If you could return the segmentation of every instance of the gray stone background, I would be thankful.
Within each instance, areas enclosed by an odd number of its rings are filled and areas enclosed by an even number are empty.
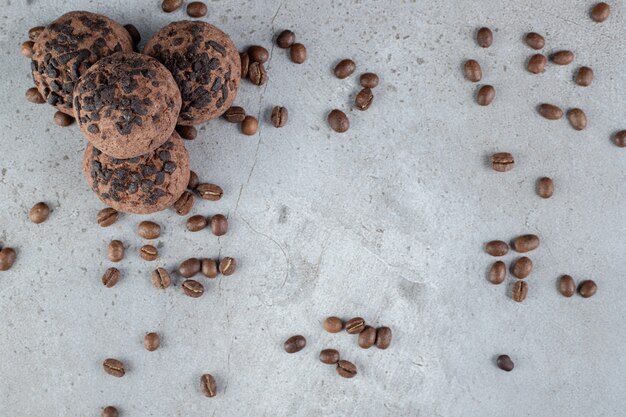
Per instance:
[[[521,0],[513,1],[209,1],[208,21],[228,32],[240,48],[257,43],[270,48],[275,32],[291,27],[310,52],[306,64],[294,66],[283,49],[272,49],[268,84],[260,89],[245,81],[235,102],[263,120],[256,137],[241,136],[237,127],[216,119],[202,127],[198,139],[187,143],[193,166],[202,179],[223,185],[225,196],[219,203],[197,203],[192,214],[227,213],[232,227],[224,238],[185,231],[184,219],[169,211],[150,216],[126,216],[107,230],[95,226],[95,215],[103,206],[90,191],[80,169],[85,142],[75,127],[62,129],[52,123],[52,108],[26,103],[23,92],[31,85],[28,62],[18,50],[29,29],[70,10],[83,9],[106,14],[122,23],[135,23],[145,40],[170,21],[186,18],[183,10],[169,15],[160,11],[159,1],[0,0],[0,244],[17,248],[19,255],[13,270],[0,273],[0,416],[98,416],[103,405],[115,404],[125,416],[620,416],[626,406],[624,304],[626,233],[625,202],[626,154],[608,139],[617,130],[626,128],[625,67],[626,5],[614,0],[612,16],[602,25],[587,17],[592,1]],[[483,252],[483,244],[490,239],[509,239],[528,231],[542,236],[542,246],[530,255],[534,262],[528,299],[520,305],[509,299],[511,279],[496,287],[484,278],[492,259]],[[205,282],[206,294],[198,300],[182,296],[179,284],[161,293],[150,286],[149,275],[156,264],[172,268],[188,256],[236,256],[241,266],[234,276]],[[371,324],[392,326],[395,340],[387,351],[360,349],[351,335],[323,333],[320,322],[328,315],[363,316]],[[577,54],[574,64],[563,68],[552,65],[539,77],[524,71],[525,59],[533,53],[521,40],[529,29],[546,35],[546,52],[569,48]],[[497,96],[491,107],[481,108],[472,101],[476,86],[463,79],[462,62],[470,57],[482,62],[485,82],[495,85]],[[565,119],[553,122],[539,118],[533,107],[542,102],[585,109],[590,123],[583,133],[572,130]],[[121,283],[109,290],[99,280],[108,263],[105,256],[106,243],[117,237],[128,245]],[[163,224],[158,263],[139,260],[137,223],[148,218]],[[372,109],[364,113],[351,109],[360,72],[376,71],[382,78]],[[564,298],[556,291],[557,278],[564,273],[598,282],[598,294],[590,299]],[[346,381],[316,359],[320,348],[334,347],[359,367],[358,377]],[[330,132],[324,120],[328,111],[335,107],[347,110],[353,127],[344,136]],[[488,156],[495,151],[512,151],[517,162],[514,170],[503,175],[489,169]],[[47,222],[38,226],[27,222],[28,208],[44,199],[54,210]],[[100,365],[106,356],[125,360],[130,371],[120,380],[104,374]],[[345,56],[357,61],[357,74],[346,81],[334,78],[330,69]],[[268,124],[268,110],[278,104],[290,110],[289,125],[279,130]],[[589,88],[576,87],[571,76],[579,65],[591,65],[597,77]],[[284,339],[299,332],[308,338],[307,349],[290,356],[281,349]],[[220,395],[211,399],[202,396],[198,377],[207,371],[216,376]],[[472,33],[483,24],[494,29],[495,43],[487,50],[476,47]],[[546,174],[556,181],[554,198],[542,201],[535,193],[535,181]],[[163,347],[152,354],[143,349],[142,337],[149,330],[162,334]],[[494,367],[495,355],[508,352],[517,366],[508,374]]]

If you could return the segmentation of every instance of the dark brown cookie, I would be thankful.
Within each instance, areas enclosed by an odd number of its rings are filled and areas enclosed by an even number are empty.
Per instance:
[[[180,197],[187,187],[190,174],[188,154],[179,135],[175,131],[168,141],[151,153],[129,159],[118,159],[108,156],[89,143],[85,152],[83,163],[83,169],[90,186],[102,201],[118,211],[143,214],[157,212],[170,206]]]
[[[171,135],[175,127],[181,105],[181,96],[173,76],[162,64],[152,57],[137,53],[116,53],[97,62],[82,75],[74,90],[74,111],[81,130],[86,137],[97,149],[114,158],[125,159],[149,153],[163,144]]]
[[[54,21],[41,32],[34,45],[31,66],[32,73],[35,84],[39,91],[49,104],[56,106],[58,110],[73,116],[73,102],[72,97],[74,86],[82,74],[92,65],[100,59],[116,52],[132,52],[133,46],[131,38],[124,27],[104,16],[92,13],[80,11],[76,11],[65,14]]]
[[[224,32],[206,22],[198,21],[180,21],[169,24],[152,37],[145,46],[144,53],[156,58],[171,71],[180,89],[183,103],[178,123],[182,125],[195,125],[219,117],[231,106],[236,96],[240,82],[241,64],[239,53],[232,41]]]

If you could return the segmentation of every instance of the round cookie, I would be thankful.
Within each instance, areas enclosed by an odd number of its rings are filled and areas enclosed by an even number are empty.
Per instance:
[[[164,209],[170,206],[180,197],[187,187],[190,175],[188,154],[179,135],[174,132],[168,141],[151,153],[129,159],[118,159],[108,156],[97,149],[92,144],[88,144],[83,161],[83,170],[89,184],[93,190],[103,202],[118,211],[141,214],[153,213]]]
[[[36,87],[49,104],[56,106],[58,110],[69,115],[73,115],[72,107],[73,103],[72,96],[75,83],[88,68],[100,59],[115,52],[133,52],[133,46],[131,38],[123,26],[104,16],[84,11],[74,11],[61,16],[45,28],[38,37],[34,45],[31,66],[32,74]]]
[[[160,62],[150,56],[134,53],[116,53],[98,61],[82,75],[74,90],[74,112],[81,131],[94,146],[104,153],[115,158],[125,159],[149,153],[163,144],[171,135],[174,130],[181,106],[181,96],[173,76]]]
[[[156,58],[172,72],[181,92],[183,102],[178,122],[182,125],[195,125],[219,117],[231,106],[236,96],[241,76],[241,63],[238,50],[228,35],[209,23],[198,21],[180,21],[169,24],[152,37],[145,46],[144,53]]]

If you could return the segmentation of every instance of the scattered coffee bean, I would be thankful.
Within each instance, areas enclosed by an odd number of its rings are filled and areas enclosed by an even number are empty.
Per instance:
[[[32,58],[34,42],[32,41],[26,41],[22,43],[21,48],[21,54],[26,57],[28,58]]]
[[[539,105],[537,109],[539,114],[545,118],[549,120],[557,120],[563,117],[563,111],[558,107],[554,105],[544,103]]]
[[[182,6],[183,2],[183,0],[164,0],[162,3],[162,10],[165,12],[170,13],[178,9]]]
[[[193,207],[195,200],[194,196],[190,191],[185,191],[178,200],[174,203],[172,207],[177,214],[181,216],[187,215]]]
[[[183,282],[182,287],[184,294],[192,298],[198,298],[202,296],[204,292],[204,288],[202,284],[197,281],[190,279],[188,279]]]
[[[545,41],[544,37],[539,34],[534,32],[531,32],[527,34],[525,39],[528,46],[536,50],[539,50],[543,48],[545,44]]]
[[[212,232],[215,236],[222,236],[226,234],[228,229],[228,220],[223,214],[218,214],[211,217],[210,223],[210,227]]]
[[[496,92],[493,86],[489,85],[483,85],[478,91],[476,96],[476,100],[478,104],[482,106],[486,106],[490,105],[495,97]]]
[[[158,268],[152,272],[151,277],[152,282],[153,286],[159,289],[163,289],[168,288],[171,284],[171,279],[169,273],[163,268]]]
[[[547,59],[544,55],[540,54],[534,54],[529,60],[527,66],[528,71],[535,74],[539,74],[543,72],[547,63]]]
[[[205,259],[207,258],[201,260],[201,270],[202,274],[208,278],[212,279],[217,277],[218,273],[218,266],[216,261],[212,259]]]
[[[533,250],[540,246],[540,240],[538,236],[533,234],[526,234],[528,235],[523,235],[515,238],[512,242],[512,246],[514,250],[520,253],[525,253]]]
[[[476,35],[477,44],[481,47],[486,48],[490,47],[493,41],[493,36],[492,32],[489,28],[485,27],[479,29]]]
[[[289,48],[294,44],[295,40],[295,33],[290,30],[284,30],[278,35],[276,39],[276,43],[280,48],[285,49]]]
[[[377,333],[376,329],[370,326],[365,326],[362,332],[359,333],[358,338],[358,345],[364,349],[368,349],[376,344]]]
[[[359,92],[355,98],[355,107],[359,110],[364,111],[368,109],[371,105],[373,101],[374,97],[370,88],[364,88]]]
[[[265,68],[263,64],[258,62],[253,62],[249,64],[248,76],[249,80],[254,84],[258,86],[265,84],[267,80],[267,73]]]
[[[246,115],[244,108],[237,106],[231,106],[223,115],[225,120],[231,123],[241,123],[245,119]]]
[[[232,275],[235,271],[237,266],[236,260],[234,258],[230,257],[224,257],[219,263],[219,270],[223,275],[228,276]]]
[[[123,377],[125,374],[125,368],[124,364],[120,361],[116,359],[108,358],[103,363],[104,371],[110,375],[117,377]]]
[[[192,277],[199,273],[201,269],[201,263],[199,259],[195,258],[189,258],[182,262],[179,266],[179,271],[180,275],[186,278]]]
[[[258,127],[258,121],[255,117],[251,116],[246,116],[241,124],[241,130],[243,134],[248,135],[252,135],[256,134]]]
[[[613,138],[613,141],[617,147],[626,147],[626,130],[623,130],[616,133]]]
[[[511,372],[514,368],[514,364],[510,357],[507,355],[499,355],[497,358],[497,366],[501,369],[507,372]]]
[[[583,298],[587,298],[591,297],[596,294],[597,288],[597,287],[596,283],[592,280],[585,280],[580,283],[578,287],[578,292]]]
[[[295,353],[301,351],[306,345],[306,340],[304,336],[300,335],[296,335],[287,339],[284,343],[284,350],[288,353]]]
[[[465,62],[464,69],[465,77],[469,80],[473,82],[479,82],[482,78],[482,70],[480,64],[476,60],[470,59]]]
[[[138,233],[142,238],[150,240],[152,239],[156,239],[160,236],[161,228],[159,224],[151,221],[141,221],[138,226]]]
[[[117,409],[115,407],[111,406],[108,406],[103,409],[103,410],[100,417],[119,417],[119,413]]]
[[[241,72],[241,79],[243,79],[247,78],[249,74],[249,70],[250,58],[246,52],[242,52],[241,54],[240,52]]]
[[[363,73],[360,77],[360,83],[363,88],[368,88],[372,89],[378,86],[379,82],[379,78],[377,74],[373,73]]]
[[[180,136],[183,139],[188,140],[192,140],[196,139],[197,135],[197,129],[193,126],[176,125],[176,131]]]
[[[345,378],[352,378],[357,375],[357,370],[356,366],[352,363],[348,361],[344,360],[339,360],[341,361],[338,361],[336,370],[339,375]]]
[[[197,186],[196,189],[202,199],[213,201],[217,201],[221,199],[223,195],[223,189],[217,185],[209,183],[202,183]]]
[[[590,85],[592,83],[593,79],[593,70],[589,67],[583,66],[578,69],[575,78],[576,85],[577,84],[585,87]]]
[[[111,267],[106,270],[102,277],[102,281],[103,285],[109,288],[113,287],[114,286],[119,282],[120,276],[120,272],[117,268]]]
[[[569,275],[562,275],[559,280],[559,290],[562,295],[568,298],[574,295],[576,291],[576,287],[574,279]]]
[[[592,19],[596,22],[600,23],[605,21],[609,17],[610,13],[610,6],[604,2],[600,2],[595,5],[591,10],[590,15]]]
[[[158,250],[155,246],[151,245],[143,245],[140,250],[140,254],[141,258],[147,261],[153,261],[157,259],[158,257]]]
[[[504,262],[500,261],[496,261],[491,267],[488,275],[488,279],[492,284],[499,285],[505,280],[506,276],[506,266]]]
[[[112,262],[120,262],[124,257],[124,246],[122,242],[118,240],[114,240],[109,243],[107,250],[107,258]]]
[[[326,331],[330,333],[337,333],[343,329],[343,324],[342,320],[337,317],[333,316],[330,316],[325,319],[323,323],[323,326]]]
[[[521,257],[514,261],[511,266],[511,272],[515,277],[519,279],[523,279],[527,277],[531,273],[533,266],[531,259],[527,257]]]
[[[570,124],[575,130],[580,131],[585,129],[587,124],[587,119],[585,114],[583,110],[578,108],[573,108],[568,111],[567,116],[568,120]]]
[[[75,120],[74,117],[71,116],[59,111],[56,111],[53,117],[53,120],[55,124],[61,127],[65,127],[69,126],[73,124]]]
[[[276,106],[272,109],[271,116],[271,122],[274,127],[278,128],[283,127],[287,124],[288,118],[288,110],[284,107],[280,106]]]
[[[327,364],[337,364],[337,363],[340,359],[340,355],[338,351],[334,349],[325,349],[320,352],[319,358],[322,363]]]
[[[0,250],[0,271],[6,271],[10,269],[13,265],[16,259],[16,254],[15,250],[9,247],[5,247]]]
[[[508,253],[509,247],[507,243],[503,241],[499,240],[494,240],[489,242],[485,246],[485,250],[489,255],[498,257],[503,256]]]
[[[26,92],[25,96],[28,101],[34,104],[42,104],[46,102],[46,101],[40,93],[36,87],[30,87]]]
[[[97,215],[97,223],[102,227],[107,227],[113,225],[117,221],[119,217],[119,213],[113,208],[108,207],[99,211]]]
[[[265,48],[261,46],[256,45],[249,47],[247,52],[249,57],[253,62],[257,62],[262,64],[268,61],[269,57],[269,51]]]
[[[191,190],[195,191],[197,187],[199,184],[199,178],[197,174],[193,171],[191,169],[190,174],[190,176],[189,181],[187,187],[190,191]]]
[[[205,374],[201,376],[201,387],[203,394],[207,397],[215,397],[217,393],[217,386],[215,378],[210,374]]]
[[[359,317],[356,317],[349,320],[345,323],[345,327],[346,331],[350,334],[357,334],[363,331],[365,327],[365,322],[363,318]]]
[[[392,330],[388,327],[381,327],[376,330],[376,344],[377,348],[382,349],[382,350],[387,349],[390,345],[392,338]]]
[[[549,198],[553,195],[554,189],[554,185],[552,179],[547,177],[543,177],[538,180],[537,185],[537,192],[539,196],[545,199]]]
[[[525,300],[527,296],[528,290],[528,285],[525,281],[519,280],[513,284],[512,289],[512,299],[517,302],[521,302]]]
[[[356,65],[354,61],[350,59],[343,59],[335,66],[334,71],[335,76],[340,79],[344,79],[348,77],[353,74],[356,69]]]
[[[339,133],[343,133],[347,131],[350,125],[349,120],[345,113],[340,110],[336,109],[330,112],[327,118],[330,128]]]
[[[507,172],[513,169],[514,165],[514,159],[513,155],[507,152],[500,152],[492,155],[491,157],[492,167],[495,171],[500,172]]]
[[[306,48],[303,44],[299,43],[295,43],[291,46],[290,53],[291,61],[297,64],[301,64],[305,62],[307,57],[307,52]]]
[[[31,222],[35,224],[39,224],[44,222],[48,219],[50,212],[49,206],[43,202],[37,202],[30,210],[28,216]]]
[[[131,37],[133,43],[136,47],[140,42],[141,40],[141,36],[137,28],[132,24],[126,24],[128,25],[124,25],[124,27],[127,31]]]
[[[205,228],[207,225],[207,220],[205,216],[201,215],[195,215],[187,219],[186,226],[188,230],[192,232],[196,232],[201,230]]]
[[[44,26],[37,26],[30,29],[29,28],[28,35],[30,40],[34,41],[38,38],[40,34],[45,28]]]
[[[194,2],[189,3],[187,7],[187,12],[188,16],[195,18],[200,18],[206,16],[208,11],[206,4],[202,2],[198,1],[194,1]]]
[[[571,63],[574,59],[574,55],[571,51],[563,50],[564,51],[559,51],[553,54],[551,57],[552,62],[558,65],[567,65]]]
[[[147,333],[144,337],[144,345],[145,349],[151,352],[157,350],[160,346],[160,337],[157,333],[151,332]]]

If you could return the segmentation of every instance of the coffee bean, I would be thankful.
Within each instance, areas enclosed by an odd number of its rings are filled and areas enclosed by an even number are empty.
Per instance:
[[[592,83],[593,77],[593,70],[589,67],[583,66],[578,69],[575,78],[576,85],[577,84],[585,87],[590,85]]]
[[[253,62],[257,62],[262,64],[268,61],[269,57],[269,53],[267,49],[263,47],[258,45],[254,45],[249,47],[247,52],[249,57]]]
[[[142,238],[150,240],[152,239],[156,239],[160,236],[161,228],[159,224],[151,221],[141,221],[138,226],[138,233]]]
[[[610,6],[604,2],[600,2],[595,5],[591,10],[590,15],[592,19],[596,22],[600,23],[605,21],[609,17],[610,13]]]
[[[212,259],[205,259],[207,258],[201,260],[201,270],[202,274],[208,278],[212,279],[217,277],[218,273],[218,266],[216,261]]]
[[[104,371],[110,375],[117,377],[123,377],[126,373],[124,364],[120,361],[116,359],[108,358],[103,363]]]
[[[527,66],[528,71],[535,74],[539,74],[543,72],[547,63],[547,59],[544,55],[540,54],[534,54],[529,60]]]
[[[16,259],[16,254],[15,250],[9,247],[5,247],[0,250],[0,271],[6,271],[10,269],[13,265]]]
[[[562,275],[559,280],[559,290],[562,295],[569,298],[573,296],[576,291],[576,287],[574,279],[568,275]]]
[[[559,107],[546,103],[542,103],[544,104],[539,105],[537,109],[539,114],[545,118],[549,120],[557,120],[563,117],[563,111]]]
[[[276,43],[280,48],[285,49],[289,48],[294,44],[295,40],[295,33],[290,30],[284,30],[277,36],[276,41]]]
[[[525,300],[527,296],[528,290],[528,285],[525,281],[519,280],[513,284],[512,289],[512,299],[517,302],[521,302]]]
[[[21,54],[26,57],[28,58],[32,58],[34,42],[32,41],[26,41],[22,43],[21,48]]]
[[[165,12],[170,13],[178,9],[182,6],[183,2],[183,0],[164,0],[162,3],[162,10]]]
[[[476,35],[477,44],[481,47],[486,48],[490,47],[493,41],[493,36],[492,31],[488,28],[484,27],[480,29],[479,29]]]
[[[195,18],[200,18],[206,16],[208,11],[205,3],[199,1],[195,1],[190,3],[189,3],[187,7],[187,12],[188,16]]]
[[[192,279],[188,279],[183,282],[182,286],[184,294],[192,298],[198,298],[202,296],[204,292],[204,288],[202,284]]]
[[[585,114],[583,110],[578,108],[573,108],[568,111],[567,116],[568,120],[570,124],[575,130],[580,131],[585,129],[587,124],[587,119]]]
[[[190,191],[185,191],[178,200],[174,203],[172,207],[177,214],[181,216],[187,215],[193,207],[195,200],[194,196]]]
[[[492,167],[495,171],[500,172],[507,172],[513,169],[514,165],[514,159],[513,155],[507,152],[500,152],[492,155],[491,157]]]
[[[215,378],[210,374],[205,374],[201,376],[201,387],[203,394],[207,397],[215,397],[217,393],[217,386]]]
[[[187,219],[186,226],[188,230],[192,232],[196,232],[201,230],[205,228],[207,225],[207,220],[205,216],[201,215],[195,215]]]
[[[223,214],[218,214],[211,217],[210,224],[211,229],[212,233],[216,236],[222,236],[226,234],[228,229],[228,220]]]
[[[249,69],[250,59],[249,55],[245,52],[241,53],[240,52],[241,70],[241,79],[244,79],[248,77],[249,73]]]
[[[272,109],[271,118],[271,122],[274,127],[278,128],[283,127],[287,124],[288,118],[288,110],[284,107],[280,106],[276,106]]]
[[[290,53],[291,61],[297,64],[301,64],[305,62],[307,57],[307,52],[306,48],[303,44],[299,43],[295,43],[291,46]]]
[[[117,268],[111,267],[106,270],[102,277],[102,281],[103,285],[109,288],[113,287],[114,286],[119,282],[120,276],[120,272]]]
[[[585,280],[580,283],[578,287],[578,292],[583,298],[587,298],[591,297],[595,294],[597,290],[597,286],[596,283],[592,280]]]
[[[357,373],[357,369],[355,365],[348,361],[344,360],[339,360],[341,361],[338,361],[336,370],[339,375],[345,378],[353,378]]]
[[[326,331],[332,333],[337,333],[343,329],[343,322],[339,318],[334,316],[330,316],[325,319],[323,323],[323,326]]]
[[[327,364],[337,364],[337,363],[340,359],[340,355],[338,351],[334,349],[325,349],[320,352],[319,358],[322,363]]]
[[[334,109],[329,113],[327,118],[329,126],[335,131],[339,133],[343,133],[347,131],[350,125],[349,120],[345,113],[338,109]]]
[[[360,83],[363,88],[368,88],[372,89],[378,86],[379,82],[379,78],[377,74],[373,73],[363,73],[360,77]]]
[[[296,335],[287,339],[284,343],[284,350],[288,353],[295,353],[301,351],[306,345],[306,340],[304,336],[300,335]]]
[[[362,349],[367,349],[375,345],[376,339],[377,334],[376,329],[370,326],[365,326],[362,332],[359,333],[358,338],[358,344]]]
[[[231,123],[241,123],[245,119],[246,115],[244,108],[237,106],[232,106],[223,114],[223,118],[227,121]]]
[[[190,190],[196,190],[196,189],[199,184],[199,178],[197,174],[194,171],[190,170],[190,174],[189,181],[187,187]]]
[[[567,65],[571,63],[574,59],[574,55],[571,51],[563,50],[564,51],[559,51],[553,54],[552,54],[551,58],[552,62],[558,65]]]
[[[381,327],[376,330],[376,344],[377,348],[382,349],[387,349],[390,345],[392,338],[392,330],[388,327]]]
[[[527,257],[521,257],[514,261],[511,266],[511,272],[516,278],[523,279],[527,277],[531,273],[533,266],[531,259]]]
[[[118,411],[115,407],[111,406],[108,406],[103,409],[103,410],[100,417],[119,417],[119,415]]]
[[[613,138],[613,141],[617,147],[626,147],[626,130],[623,130],[616,133]]]
[[[158,268],[152,272],[151,277],[152,282],[153,286],[159,289],[163,289],[168,288],[171,284],[171,279],[169,273],[163,268]]]
[[[30,210],[28,216],[31,222],[35,224],[39,224],[44,222],[48,219],[50,211],[49,207],[46,203],[42,202],[37,202]]]
[[[152,245],[143,245],[140,250],[140,254],[141,258],[147,261],[153,261],[157,259],[158,257],[158,251],[156,247]]]
[[[202,183],[197,186],[196,189],[202,199],[213,201],[217,201],[221,199],[223,195],[223,189],[217,185],[209,183]]]
[[[476,60],[470,59],[465,62],[464,69],[465,77],[469,80],[473,82],[479,82],[482,78],[482,70],[480,64]]]
[[[514,364],[510,357],[507,355],[499,355],[496,362],[498,367],[503,370],[507,372],[511,372],[514,368]]]
[[[553,195],[554,189],[554,185],[552,179],[547,177],[543,177],[538,180],[537,185],[537,192],[539,196],[545,199],[549,198]]]
[[[66,127],[71,125],[74,123],[75,119],[71,116],[59,111],[56,111],[53,117],[53,120],[55,124],[61,127]]]
[[[28,35],[30,40],[34,41],[38,38],[41,33],[45,28],[44,26],[37,26],[30,29],[29,28]]]
[[[365,322],[363,318],[359,317],[356,317],[351,319],[346,322],[345,327],[346,331],[350,334],[357,334],[363,331],[365,327]]]
[[[512,242],[512,246],[514,250],[520,253],[525,253],[531,251],[535,249],[539,246],[540,242],[539,237],[533,234],[526,234],[528,235],[523,235],[515,238]]]
[[[508,253],[509,247],[507,243],[503,241],[499,240],[494,240],[489,242],[485,246],[485,250],[489,255],[498,257],[503,256]]]
[[[179,134],[182,139],[189,140],[194,140],[197,136],[197,129],[193,126],[191,126],[177,125],[175,130]]]
[[[544,47],[545,43],[545,39],[540,34],[533,32],[531,32],[526,35],[525,41],[526,40],[527,45],[536,50],[542,49]]]
[[[223,275],[228,276],[232,275],[235,271],[237,266],[236,260],[234,258],[230,257],[224,257],[219,263],[219,270]]]
[[[343,59],[335,66],[334,71],[335,76],[340,79],[344,79],[348,77],[353,74],[356,69],[356,65],[354,61],[350,59]]]
[[[359,110],[364,111],[368,109],[371,105],[373,101],[374,97],[370,88],[364,88],[359,92],[355,98],[355,107]]]
[[[267,80],[267,74],[265,68],[263,64],[258,62],[253,62],[249,65],[248,76],[249,80],[254,84],[258,86],[265,84]]]
[[[258,127],[258,121],[255,117],[251,116],[246,116],[241,124],[241,130],[243,134],[248,135],[252,135],[256,134]]]
[[[124,246],[122,242],[118,240],[114,240],[109,243],[107,250],[107,258],[112,262],[120,262],[124,257]]]
[[[102,227],[107,227],[113,225],[117,221],[119,217],[119,213],[113,208],[108,207],[99,211],[97,215],[97,223]]]
[[[506,266],[504,262],[500,261],[496,261],[491,267],[488,275],[488,279],[492,284],[497,285],[501,284],[505,280],[506,276]]]
[[[151,332],[147,333],[144,337],[144,345],[145,349],[151,352],[157,350],[160,346],[160,337],[157,333]]]
[[[133,43],[136,47],[140,42],[141,40],[141,36],[137,28],[132,24],[126,24],[128,25],[124,25],[124,27],[127,31],[131,37]]]
[[[493,86],[489,85],[483,85],[478,91],[476,96],[476,100],[478,104],[482,106],[486,106],[490,105],[495,97],[495,90]]]
[[[46,102],[46,101],[35,86],[27,90],[25,96],[28,101],[34,104],[42,104]]]
[[[189,258],[182,262],[179,266],[179,271],[180,275],[186,278],[192,277],[199,273],[201,269],[201,263],[199,259],[195,258]]]

